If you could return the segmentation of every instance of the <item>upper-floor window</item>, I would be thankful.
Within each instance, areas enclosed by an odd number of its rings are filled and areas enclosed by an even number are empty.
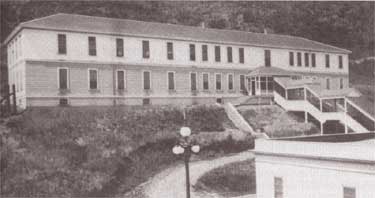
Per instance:
[[[144,71],[143,74],[143,86],[144,90],[150,90],[151,88],[151,72],[149,71]]]
[[[116,53],[117,57],[123,57],[124,55],[124,44],[123,39],[119,38],[117,38],[116,41]]]
[[[305,60],[305,67],[309,67],[309,54],[307,53],[304,54]]]
[[[339,69],[342,69],[343,67],[343,60],[342,56],[338,56]]]
[[[330,89],[330,79],[328,77],[326,80],[326,89]]]
[[[117,81],[117,89],[120,90],[124,90],[125,88],[125,80],[126,82],[125,75],[125,71],[123,70],[119,70],[115,73],[117,73],[117,77],[116,75]]]
[[[233,74],[228,74],[228,90],[233,90],[234,89],[233,84],[234,79],[233,78]]]
[[[89,38],[88,36],[89,51],[89,55],[92,56],[96,56],[96,37],[94,37],[90,36]]]
[[[264,51],[265,55],[265,65],[266,67],[270,67],[271,65],[271,51],[270,50],[266,50]]]
[[[325,57],[325,64],[326,68],[329,68],[330,66],[330,59],[329,54],[326,54]]]
[[[67,53],[66,40],[66,35],[64,34],[58,34],[58,54],[65,54]]]
[[[233,62],[232,51],[232,47],[227,47],[227,59],[229,63]]]
[[[301,52],[297,52],[297,66],[300,66],[298,67],[302,66],[302,57]]]
[[[192,72],[191,74],[190,72],[190,81],[191,89],[192,91],[196,91],[197,89],[197,73]]]
[[[96,69],[89,69],[89,89],[98,89],[98,70]]]
[[[209,90],[209,74],[207,73],[203,73],[202,76],[203,80],[202,78],[203,86],[203,90]]]
[[[289,52],[289,64],[290,66],[294,66],[294,53],[293,52]]]
[[[150,58],[150,50],[149,41],[145,40],[144,40],[143,39],[142,44],[143,58]]]
[[[208,49],[207,45],[202,45],[202,61],[208,61]]]
[[[216,62],[220,62],[221,60],[221,53],[220,46],[215,46],[215,60]]]
[[[173,43],[171,42],[167,42],[167,59],[169,60],[173,60],[174,56],[173,51]]]
[[[352,187],[343,187],[343,198],[356,198],[356,189]]]
[[[190,55],[190,59],[191,61],[195,61],[196,60],[195,49],[195,45],[194,44],[190,44],[189,47]]]
[[[239,61],[240,63],[244,63],[244,48],[239,48]]]
[[[217,74],[215,75],[216,81],[216,90],[221,90],[222,88],[221,84],[222,86],[222,75],[221,74]]]
[[[312,67],[316,67],[316,57],[315,53],[312,53],[311,56],[311,61]]]
[[[283,179],[280,177],[274,177],[274,198],[282,198],[284,197],[283,186]]]
[[[173,72],[168,72],[168,90],[175,90],[175,73]]]
[[[59,75],[58,73],[59,79],[59,89],[68,89],[68,69],[66,68],[60,68],[58,69]]]

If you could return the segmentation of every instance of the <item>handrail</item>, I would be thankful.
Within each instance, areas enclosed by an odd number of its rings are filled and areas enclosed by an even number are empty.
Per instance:
[[[370,114],[363,110],[362,109],[362,108],[357,105],[352,101],[348,98],[345,98],[346,102],[350,103],[350,104],[362,113],[367,117],[375,122],[375,118],[373,118]]]

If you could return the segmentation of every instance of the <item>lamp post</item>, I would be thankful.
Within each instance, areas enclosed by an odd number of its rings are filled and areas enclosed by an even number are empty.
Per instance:
[[[183,154],[184,155],[184,159],[186,176],[186,198],[190,198],[190,189],[189,170],[189,160],[192,153],[197,153],[201,150],[200,149],[199,145],[197,145],[193,144],[190,138],[189,138],[191,134],[191,131],[189,127],[183,127],[180,129],[180,133],[181,137],[177,145],[174,146],[172,150],[174,154],[179,155]]]

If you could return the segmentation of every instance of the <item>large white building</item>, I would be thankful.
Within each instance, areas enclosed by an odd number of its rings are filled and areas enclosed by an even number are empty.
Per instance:
[[[375,198],[375,133],[363,133],[361,134],[354,134],[332,135],[308,137],[276,139],[269,140],[265,139],[256,140],[255,147],[256,158],[255,160],[256,168],[257,198],[365,198]]]

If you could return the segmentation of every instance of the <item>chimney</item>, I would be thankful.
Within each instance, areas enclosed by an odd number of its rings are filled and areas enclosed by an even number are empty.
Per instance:
[[[206,26],[205,27],[205,22],[203,20],[200,24],[201,28],[205,28]]]

